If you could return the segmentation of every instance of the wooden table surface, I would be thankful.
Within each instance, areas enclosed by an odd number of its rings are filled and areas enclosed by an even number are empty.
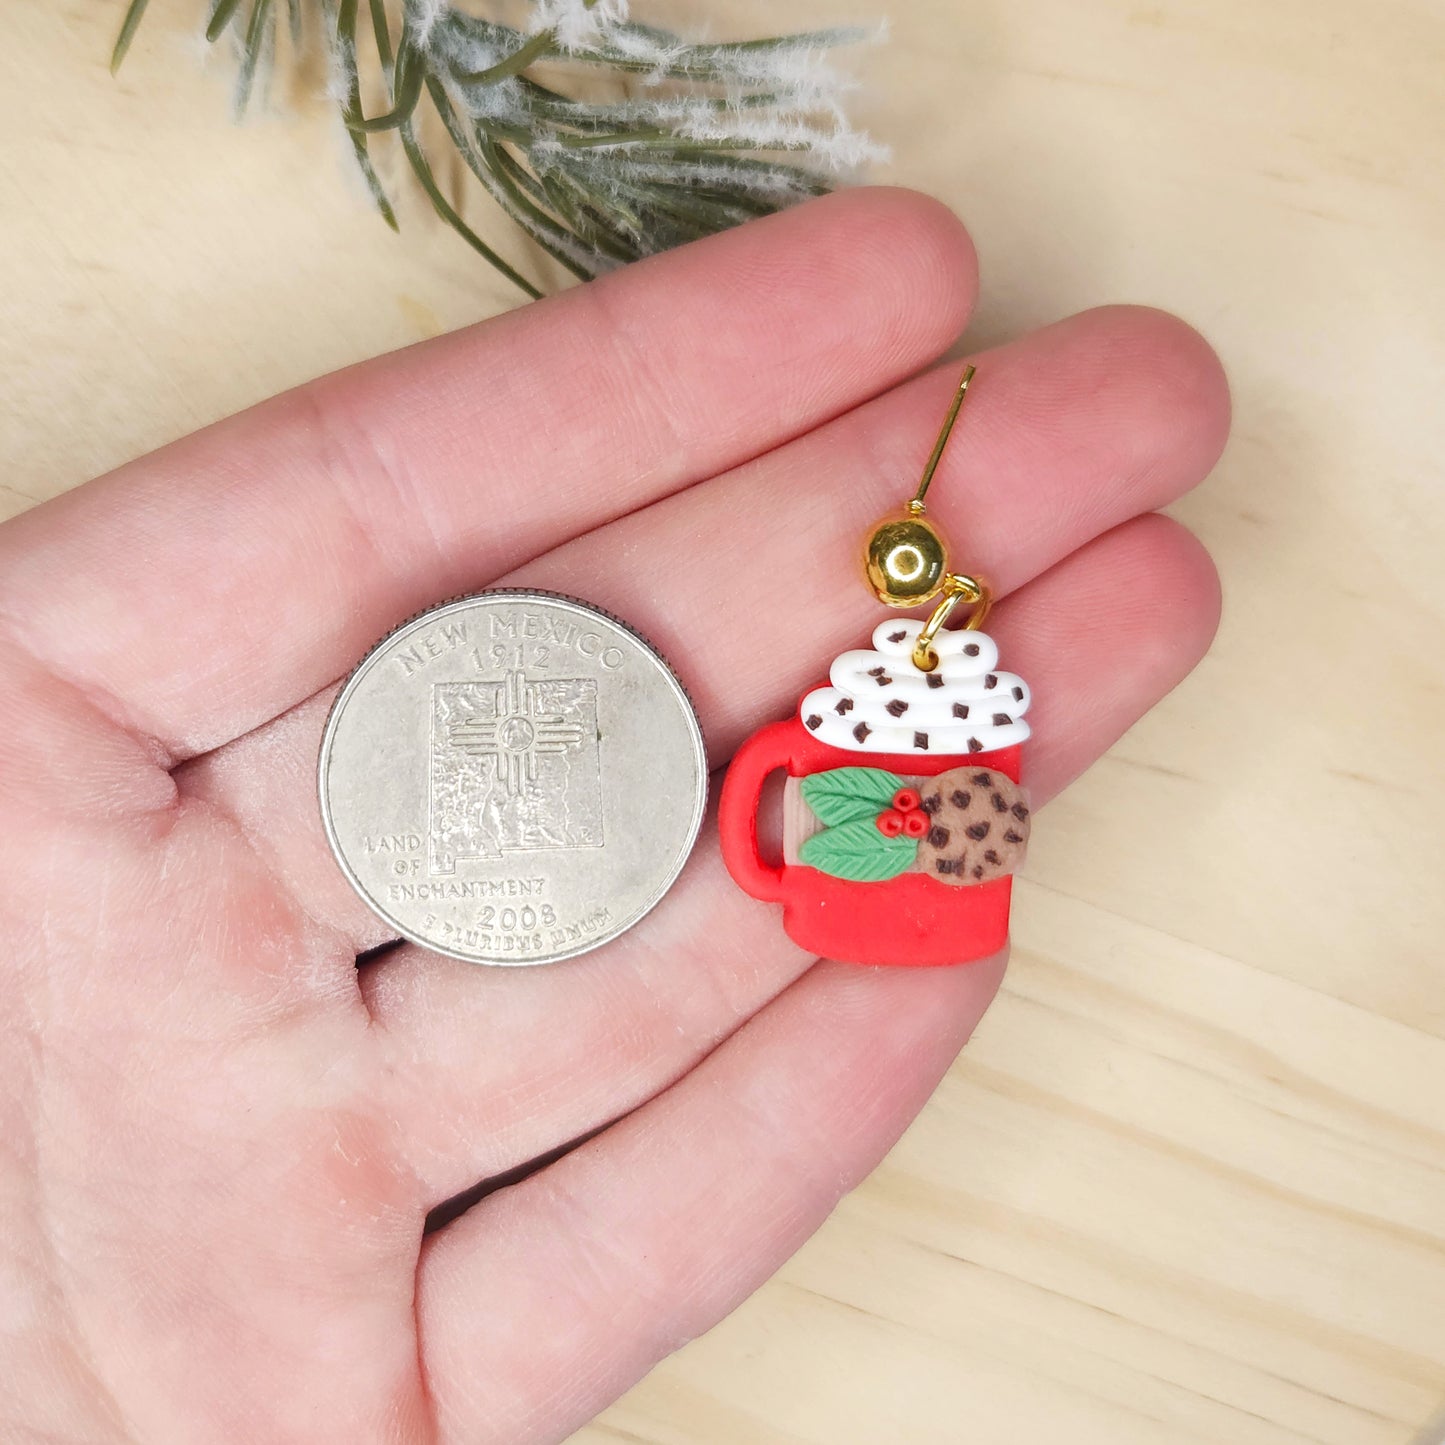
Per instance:
[[[1010,1445],[1069,1440],[1070,1445],[1405,1445],[1445,1401],[1445,896],[1441,878],[1442,539],[1445,10],[1427,0],[914,0],[894,7],[892,43],[870,60],[865,108],[897,156],[888,176],[942,195],[971,223],[984,260],[981,342],[1108,299],[1176,308],[1207,333],[1225,357],[1238,399],[1236,436],[1214,480],[1177,510],[1214,547],[1226,582],[1226,618],[1216,649],[1194,677],[1048,813],[1019,896],[1016,954],[1000,1001],[913,1131],[780,1277],[576,1438],[678,1445]],[[510,306],[514,297],[411,203],[399,242],[366,213],[331,121],[315,106],[229,125],[227,67],[200,63],[195,0],[159,0],[119,83],[103,66],[120,0],[9,3],[0,22],[0,368],[0,510],[12,512],[294,381]],[[830,20],[850,3],[795,0],[789,24]],[[740,31],[765,28],[770,7],[757,0],[726,7]]]

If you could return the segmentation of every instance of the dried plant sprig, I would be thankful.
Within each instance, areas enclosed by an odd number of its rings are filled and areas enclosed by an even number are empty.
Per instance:
[[[439,216],[488,262],[531,297],[541,290],[478,235],[439,187],[418,130],[430,111],[482,189],[541,249],[580,278],[714,232],[823,192],[884,153],[849,123],[843,107],[848,79],[829,63],[832,49],[871,37],[857,29],[838,29],[731,43],[693,43],[630,19],[627,0],[534,0],[523,29],[473,15],[449,0],[364,0],[209,0],[206,38],[233,37],[239,48],[237,112],[249,106],[258,77],[274,67],[284,5],[293,53],[304,45],[307,11],[314,11],[333,75],[331,87],[359,169],[381,217],[396,230],[396,213],[371,157],[372,139],[393,132],[416,179]],[[149,2],[131,0],[115,45],[111,68],[120,67]],[[378,58],[369,81],[358,57],[365,39]],[[365,113],[363,93],[381,95],[381,108]]]

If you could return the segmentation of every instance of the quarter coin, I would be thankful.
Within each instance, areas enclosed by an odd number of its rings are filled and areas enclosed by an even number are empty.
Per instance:
[[[540,591],[493,591],[449,601],[404,623],[365,655],[338,694],[324,730],[319,763],[320,810],[333,853],[357,893],[401,936],[458,959],[496,965],[532,965],[566,960],[613,939],[644,916],[673,884],[695,842],[704,814],[708,773],[702,732],[688,695],[662,656],[626,624],[581,601]]]

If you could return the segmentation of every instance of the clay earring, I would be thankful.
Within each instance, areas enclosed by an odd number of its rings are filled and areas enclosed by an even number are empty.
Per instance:
[[[948,571],[948,545],[926,513],[926,495],[976,372],[970,365],[963,375],[913,498],[869,530],[863,549],[864,574],[876,598],[893,609],[936,603],[928,619],[883,619],[872,633],[872,649],[846,651],[833,662],[827,683],[805,693],[793,718],[760,729],[737,751],[723,785],[719,819],[723,857],[736,882],[755,898],[784,904],[784,929],[803,947],[821,956],[869,965],[933,966],[970,962],[996,953],[1007,941],[1012,881],[1026,850],[1031,810],[1019,781],[1030,693],[1021,677],[998,670],[998,648],[980,629],[992,603],[989,588],[979,577]],[[766,862],[758,848],[758,806],[766,778],[784,770],[782,862]],[[961,628],[944,628],[960,605],[972,608]]]

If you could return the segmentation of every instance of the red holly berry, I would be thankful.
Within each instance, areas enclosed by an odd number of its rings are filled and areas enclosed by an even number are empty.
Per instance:
[[[929,832],[931,826],[929,816],[920,810],[915,810],[906,813],[903,818],[904,832],[909,838],[921,838]]]
[[[904,813],[908,813],[920,808],[921,800],[919,792],[912,788],[907,787],[900,789],[893,797],[893,808]]]
[[[905,814],[895,809],[889,809],[878,814],[876,820],[876,826],[883,835],[890,838],[897,837],[905,830]]]

